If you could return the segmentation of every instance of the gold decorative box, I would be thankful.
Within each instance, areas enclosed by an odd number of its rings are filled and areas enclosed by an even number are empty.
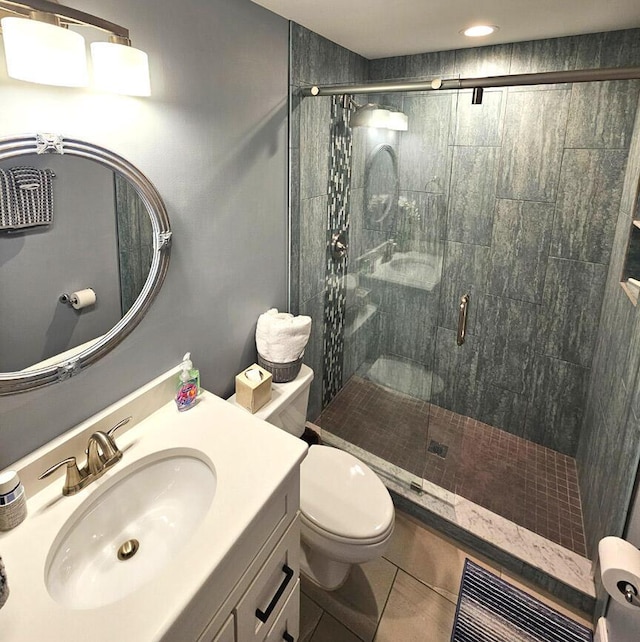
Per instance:
[[[253,414],[271,400],[271,393],[272,375],[257,364],[253,364],[235,377],[236,402],[248,410]]]

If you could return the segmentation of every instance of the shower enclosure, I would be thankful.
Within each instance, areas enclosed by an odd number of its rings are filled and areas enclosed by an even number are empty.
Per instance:
[[[382,474],[419,493],[436,489],[463,497],[583,556],[587,556],[575,459],[579,445],[594,352],[639,93],[637,80],[485,88],[479,105],[469,89],[304,97],[297,94],[292,113],[292,309],[312,316],[315,328],[304,359],[315,371],[309,416],[326,441],[360,454]],[[362,62],[349,57],[354,82],[389,76],[430,78],[447,54],[473,68],[473,76],[497,75],[495,47],[486,52],[450,52],[370,62],[367,79]],[[408,131],[349,125],[353,114],[365,102],[387,106],[408,116]],[[511,53],[503,73],[532,72],[537,45],[523,43],[530,59]],[[571,49],[574,65],[581,61],[578,39],[561,39],[544,45],[558,58]],[[318,68],[308,64],[294,80],[303,86],[317,81]],[[490,58],[492,73],[482,73],[485,55]],[[450,67],[466,75],[461,62]],[[591,66],[584,51],[581,68]]]

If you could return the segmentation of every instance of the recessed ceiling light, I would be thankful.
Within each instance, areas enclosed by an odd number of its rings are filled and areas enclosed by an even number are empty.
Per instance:
[[[464,35],[470,37],[480,37],[489,35],[493,33],[498,30],[498,26],[488,25],[476,25],[465,29],[460,32]]]

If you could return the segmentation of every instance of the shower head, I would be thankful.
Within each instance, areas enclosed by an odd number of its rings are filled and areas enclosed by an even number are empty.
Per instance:
[[[383,106],[376,103],[370,103],[360,106],[356,105],[356,111],[351,115],[350,122],[350,127],[363,127],[382,128],[399,131],[406,131],[408,128],[408,118],[403,112],[392,107]]]

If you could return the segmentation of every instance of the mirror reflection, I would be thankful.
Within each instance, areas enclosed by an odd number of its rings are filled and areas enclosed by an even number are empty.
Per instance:
[[[365,221],[371,229],[385,229],[394,221],[394,211],[397,205],[398,197],[398,181],[397,158],[394,150],[389,144],[380,144],[372,151],[365,168]]]
[[[50,223],[10,229],[5,224],[0,229],[0,372],[14,372],[41,364],[80,346],[89,345],[109,331],[126,314],[138,297],[148,276],[153,256],[153,232],[149,213],[133,185],[120,174],[93,160],[70,155],[44,155],[28,154],[0,161],[0,168],[6,174],[18,166],[51,171],[53,177],[51,182],[52,214]],[[92,288],[96,294],[96,303],[78,310],[60,301],[61,294],[85,289]]]

